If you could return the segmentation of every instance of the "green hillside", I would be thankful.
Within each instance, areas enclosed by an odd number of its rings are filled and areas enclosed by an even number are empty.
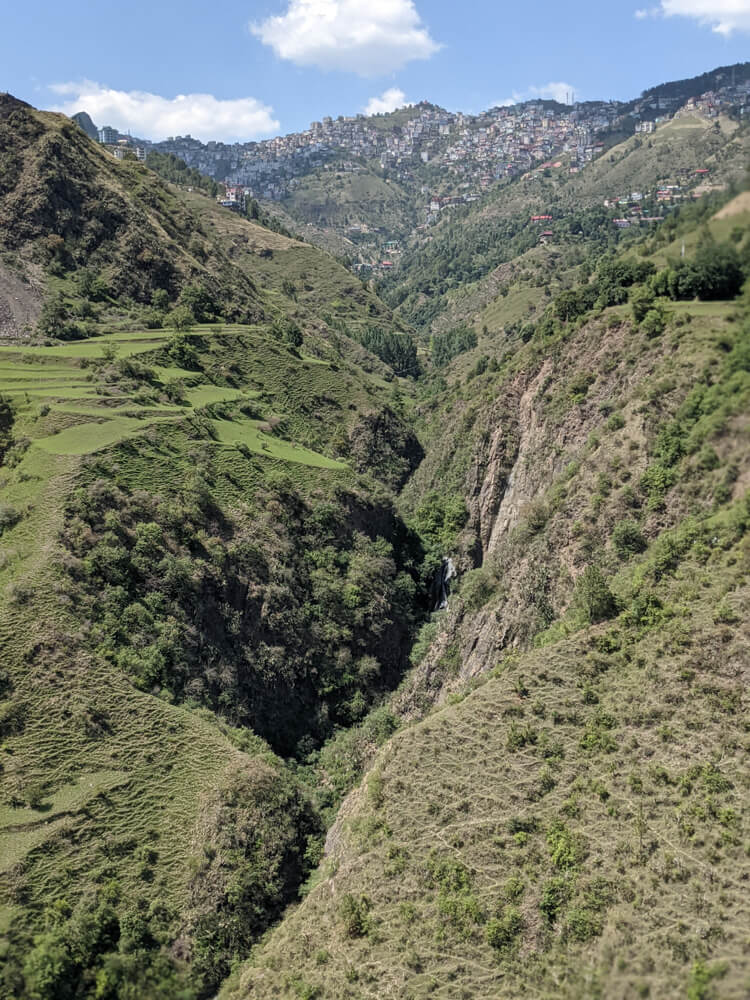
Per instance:
[[[404,422],[411,389],[355,340],[366,330],[394,328],[388,308],[322,252],[234,216],[200,194],[180,193],[138,163],[118,163],[60,116],[42,114],[6,97],[0,129],[8,163],[0,204],[5,258],[20,277],[43,274],[44,303],[36,331],[0,345],[2,665],[2,912],[2,997],[189,997],[209,994],[298,889],[319,855],[322,825],[317,806],[290,764],[360,717],[403,673],[410,633],[423,612],[413,598],[421,551],[394,508],[393,491],[419,459],[419,445]]]
[[[427,456],[401,496],[404,507],[439,527],[452,497],[467,504],[446,542],[464,573],[449,609],[433,620],[415,648],[413,669],[389,703],[403,727],[371,760],[365,781],[346,801],[327,840],[327,854],[303,903],[290,911],[221,994],[229,1000],[250,997],[744,997],[750,985],[744,884],[748,874],[746,719],[743,672],[750,659],[748,561],[750,425],[750,320],[747,301],[655,302],[645,313],[638,304],[662,272],[641,254],[642,274],[625,293],[632,304],[585,306],[585,285],[558,296],[525,338],[507,344],[487,336],[445,370],[443,387],[419,401],[417,429]],[[617,300],[611,272],[602,265],[588,287]],[[743,219],[744,195],[708,224],[721,235],[723,218]],[[563,321],[568,300],[578,304],[579,313]],[[686,235],[693,247],[710,236]]]
[[[495,317],[481,315],[511,283],[518,288],[517,273],[524,272],[529,286],[538,288],[536,295],[526,296],[522,308],[536,305],[546,286],[557,291],[570,281],[570,269],[577,266],[588,251],[601,252],[617,245],[622,235],[612,223],[618,208],[606,209],[602,203],[639,193],[644,214],[664,214],[664,206],[655,201],[657,188],[678,184],[683,199],[696,189],[718,190],[742,183],[748,163],[748,129],[725,117],[711,121],[696,113],[683,113],[646,136],[634,136],[611,148],[578,173],[570,175],[566,168],[542,170],[497,187],[478,204],[453,211],[405,254],[398,271],[381,283],[381,292],[406,320],[419,327],[439,329],[461,321],[476,325],[478,330]],[[541,232],[549,230],[553,235],[540,247]],[[551,217],[542,225],[532,217],[540,215]],[[512,263],[513,281],[504,273]]]
[[[420,234],[380,296],[322,250],[287,235],[261,212],[253,222],[216,204],[210,182],[186,185],[177,164],[118,161],[66,119],[0,96],[0,302],[20,303],[0,333],[0,1000],[322,1000],[393,997],[742,1000],[750,989],[749,854],[746,677],[750,654],[750,211],[745,183],[747,126],[685,117],[615,147],[577,174],[539,169]],[[319,226],[351,220],[365,195],[411,224],[408,198],[373,174],[325,172],[306,190]],[[670,182],[683,188],[658,225],[616,229],[605,200],[644,187],[643,210],[656,211],[655,187]],[[457,573],[444,608],[436,578],[450,556]],[[545,239],[530,217],[549,208]]]
[[[302,178],[292,193],[283,203],[286,211],[295,219],[339,232],[350,227],[364,225],[370,229],[381,230],[388,239],[408,236],[415,226],[416,210],[411,198],[397,183],[383,178],[361,167],[356,173],[333,169]]]

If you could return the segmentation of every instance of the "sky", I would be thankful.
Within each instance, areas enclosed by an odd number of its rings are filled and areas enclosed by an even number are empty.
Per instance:
[[[25,3],[6,6],[0,43],[0,88],[45,110],[88,111],[98,126],[107,124],[153,141],[188,132],[201,140],[248,141],[304,129],[326,115],[373,114],[423,100],[472,114],[494,105],[541,96],[562,99],[631,99],[647,87],[750,58],[750,0],[645,0],[541,0],[509,4],[503,0],[225,0],[217,6],[204,0],[131,0],[125,5],[92,0],[36,0],[31,19]]]

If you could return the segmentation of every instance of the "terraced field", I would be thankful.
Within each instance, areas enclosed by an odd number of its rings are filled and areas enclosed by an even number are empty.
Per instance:
[[[141,402],[102,376],[102,368],[109,363],[138,356],[143,361],[170,346],[168,331],[137,331],[129,333],[114,333],[72,343],[40,347],[0,346],[0,394],[10,396],[18,406],[20,419],[29,426],[32,446],[54,455],[86,455],[138,435],[156,423],[176,423],[190,413],[218,404],[247,402],[258,397],[259,391],[212,383],[205,375],[176,366],[162,365],[153,369],[156,392],[164,389],[170,382],[181,381],[186,385],[179,406],[162,399],[156,404]],[[235,412],[233,419],[215,422],[216,444],[230,447],[241,445],[257,455],[324,468],[344,468],[343,464],[297,444],[263,433],[263,421],[245,419]],[[191,336],[212,342],[208,350],[251,332],[248,326],[231,326],[215,329],[205,325],[191,332]],[[61,414],[82,419],[52,433],[37,433]],[[328,368],[320,359],[308,359],[307,364]]]

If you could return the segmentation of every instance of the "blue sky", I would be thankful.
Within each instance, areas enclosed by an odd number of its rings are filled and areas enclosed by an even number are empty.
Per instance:
[[[121,5],[82,0],[40,0],[33,7],[33,24],[25,4],[11,4],[5,9],[0,47],[0,87],[40,107],[90,111],[94,120],[153,139],[189,132],[203,139],[246,140],[302,129],[323,115],[352,114],[427,99],[454,110],[477,111],[497,103],[541,94],[557,96],[573,89],[578,98],[631,98],[648,86],[750,58],[750,0],[539,0],[511,5],[499,0],[225,0],[220,4],[183,0],[178,4],[137,0]]]

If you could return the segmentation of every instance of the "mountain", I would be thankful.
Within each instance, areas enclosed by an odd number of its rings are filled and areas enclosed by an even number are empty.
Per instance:
[[[154,150],[178,156],[191,166],[223,183],[246,186],[254,197],[288,214],[309,238],[350,258],[352,262],[378,274],[384,260],[393,265],[393,245],[419,239],[444,216],[492,197],[497,185],[543,166],[558,171],[587,165],[619,142],[654,124],[659,128],[689,103],[712,122],[718,111],[739,121],[748,110],[749,64],[722,67],[700,76],[647,89],[635,101],[584,101],[571,105],[540,99],[508,107],[495,107],[475,115],[452,112],[425,101],[384,115],[327,117],[303,131],[260,142],[227,144],[180,135],[154,145]]]
[[[746,188],[747,126],[734,116],[699,105],[619,142],[575,171],[543,160],[407,236],[394,275],[365,282],[252,199],[241,208],[166,153],[119,160],[63,116],[41,112],[6,95],[0,99],[0,590],[0,789],[0,996],[1,1000],[457,997],[745,998],[748,989],[746,675],[750,659],[748,530],[750,526],[750,205]],[[344,220],[366,172],[323,171],[314,196]],[[410,223],[410,181],[379,176],[393,198]],[[397,123],[402,130],[441,109],[419,105]]]
[[[726,253],[714,274],[722,282],[737,264],[728,241],[749,260],[750,218],[746,193],[699,221],[690,205],[670,247],[649,239],[607,256],[593,250],[575,285],[549,299],[543,316],[526,331],[485,336],[443,369],[443,381],[419,399],[416,429],[427,455],[402,495],[402,503],[438,531],[461,572],[448,609],[425,624],[412,653],[413,670],[389,702],[401,728],[372,759],[366,780],[346,799],[326,840],[326,858],[298,908],[291,910],[221,993],[222,998],[311,997],[743,997],[749,984],[744,907],[747,838],[744,679],[750,659],[748,562],[750,425],[750,323],[747,300],[723,301],[730,289],[705,287],[698,302],[690,288],[657,302],[652,291],[670,273],[692,273]]]
[[[92,140],[98,141],[98,130],[96,126],[89,115],[85,112],[79,112],[73,115],[71,120],[75,121]]]

